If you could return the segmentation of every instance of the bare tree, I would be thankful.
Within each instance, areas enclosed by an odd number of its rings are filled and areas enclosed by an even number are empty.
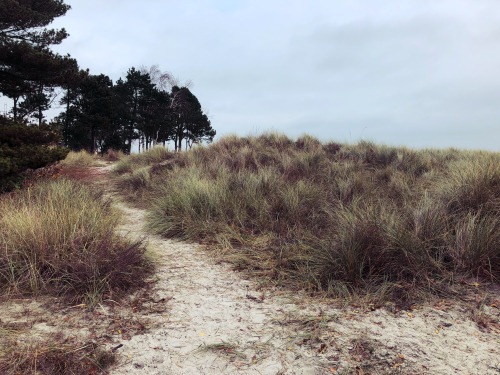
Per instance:
[[[160,69],[158,63],[149,67],[143,65],[138,70],[143,74],[149,74],[151,81],[156,87],[160,91],[169,91],[175,86],[182,87],[180,86],[191,88],[192,84],[190,80],[186,81],[182,84],[180,83],[180,79],[169,72],[162,72]]]

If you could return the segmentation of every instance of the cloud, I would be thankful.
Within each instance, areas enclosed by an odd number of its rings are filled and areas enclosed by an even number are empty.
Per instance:
[[[72,36],[57,49],[75,56],[83,68],[89,68],[93,74],[105,73],[115,80],[133,66],[158,64],[183,80],[191,79],[194,83],[193,91],[210,115],[218,134],[235,132],[243,135],[256,130],[274,129],[295,136],[305,132],[327,139],[353,140],[364,136],[381,142],[419,146],[449,146],[498,148],[491,139],[499,134],[497,128],[500,77],[497,72],[500,61],[500,3],[495,0],[355,0],[347,2],[324,0],[309,2],[298,0],[231,0],[183,1],[137,0],[87,1],[68,0],[73,9],[56,23],[65,27]]]

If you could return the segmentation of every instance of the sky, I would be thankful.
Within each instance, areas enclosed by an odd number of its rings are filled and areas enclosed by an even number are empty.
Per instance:
[[[89,68],[92,74],[106,74],[115,81],[132,67],[159,65],[160,70],[172,73],[182,82],[192,82],[191,91],[196,95],[219,137],[227,134],[256,135],[269,131],[284,133],[294,138],[306,133],[325,141],[354,142],[363,139],[394,146],[484,149],[500,151],[500,0],[192,0],[65,0],[73,8],[53,23],[53,27],[66,29],[71,36],[53,50],[76,58],[81,68]]]

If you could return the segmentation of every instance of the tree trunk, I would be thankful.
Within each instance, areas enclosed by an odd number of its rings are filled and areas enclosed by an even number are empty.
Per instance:
[[[91,147],[90,152],[93,156],[95,149],[95,133],[94,126],[92,126],[91,129]]]
[[[41,127],[42,123],[43,113],[42,104],[40,103],[39,102],[38,109],[39,127]],[[43,92],[43,86],[44,85],[40,84],[39,89],[39,93],[40,97],[42,96]]]
[[[41,106],[39,106],[38,111],[39,123],[39,127],[41,127],[42,123],[42,110]]]
[[[64,142],[67,147],[68,144],[68,138],[69,124],[69,120],[70,100],[70,88],[68,88],[67,91],[66,111],[65,122],[65,129],[63,132]]]
[[[14,121],[17,121],[17,105],[19,98],[19,96],[18,96],[14,98],[13,99],[14,103],[13,104],[13,117]]]

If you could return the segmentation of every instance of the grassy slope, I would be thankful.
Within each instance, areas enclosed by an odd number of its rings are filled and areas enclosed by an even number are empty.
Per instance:
[[[0,298],[21,295],[27,297],[40,294],[63,295],[70,303],[83,302],[90,307],[98,306],[106,293],[108,298],[114,298],[130,289],[141,285],[151,267],[143,256],[145,248],[140,242],[132,242],[118,235],[116,231],[120,216],[112,207],[109,199],[103,198],[103,192],[78,182],[60,178],[54,179],[40,172],[45,181],[29,182],[18,194],[0,195]],[[69,342],[63,335],[51,335],[43,340],[25,340],[26,336],[20,327],[3,322],[0,326],[0,374],[34,373],[67,374],[99,373],[114,361],[114,354],[103,350],[97,344],[81,344]],[[87,155],[72,155],[68,163],[82,166],[82,161],[93,159]]]
[[[496,153],[449,150],[417,150],[379,146],[369,142],[361,142],[357,145],[325,144],[307,136],[292,140],[283,135],[267,134],[259,137],[226,137],[211,145],[176,154],[158,150],[124,159],[117,166],[116,173],[122,174],[121,187],[133,199],[140,199],[150,210],[148,225],[150,229],[165,236],[196,240],[217,245],[226,259],[265,278],[290,286],[323,291],[336,295],[346,295],[356,290],[406,300],[423,291],[439,292],[452,282],[465,277],[480,277],[499,282],[500,278],[500,155]]]

